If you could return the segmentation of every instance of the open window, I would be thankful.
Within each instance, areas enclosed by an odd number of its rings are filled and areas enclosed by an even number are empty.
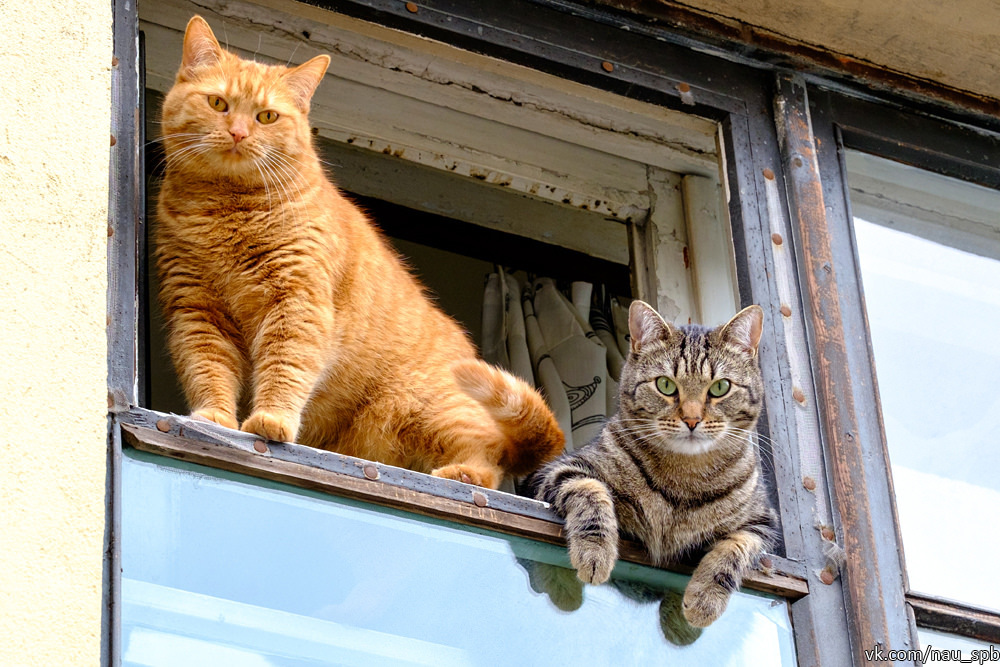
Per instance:
[[[835,595],[809,587],[825,564],[819,532],[805,536],[799,528],[812,505],[827,498],[802,487],[798,441],[816,438],[808,367],[787,380],[790,350],[802,353],[802,332],[787,323],[786,307],[798,308],[773,121],[763,104],[766,76],[643,36],[639,52],[614,29],[526,2],[518,35],[496,47],[505,17],[462,18],[461,9],[421,13],[399,6],[374,13],[356,3],[337,3],[348,14],[297,2],[139,2],[138,25],[143,32],[147,135],[156,138],[159,101],[176,74],[184,25],[193,13],[203,14],[227,46],[242,55],[285,64],[328,52],[334,60],[315,97],[311,116],[317,143],[335,181],[365,207],[448,311],[485,347],[482,325],[487,278],[500,268],[524,278],[551,278],[560,289],[581,281],[607,297],[643,298],[676,323],[718,324],[752,301],[765,305],[766,331],[760,358],[768,386],[761,449],[782,522],[789,526],[768,571],[749,576],[729,615],[684,653],[696,664],[717,663],[733,656],[767,656],[772,664],[794,664],[827,640],[809,634],[824,610],[838,607]],[[479,612],[513,625],[527,618],[549,634],[560,627],[585,638],[599,634],[596,607],[606,603],[615,624],[638,623],[649,659],[681,655],[678,643],[663,634],[659,607],[611,590],[593,590],[569,616],[537,587],[532,563],[566,566],[559,520],[540,502],[291,444],[273,443],[188,419],[165,350],[154,300],[135,291],[140,305],[149,309],[148,346],[136,327],[129,342],[148,351],[149,361],[110,381],[116,392],[114,435],[126,444],[116,475],[120,524],[119,649],[127,664],[153,664],[165,645],[180,647],[164,665],[207,650],[224,660],[308,660],[366,642],[350,659],[444,655],[462,663],[462,645],[434,629],[404,636],[400,624],[420,606],[397,596],[403,584],[375,583],[411,554],[454,605],[469,604],[468,591],[454,579],[467,577],[497,593]],[[615,578],[666,591],[683,588],[684,566],[674,573],[653,570],[643,550],[625,543]],[[280,598],[278,587],[326,577],[324,553],[336,577],[356,576],[367,590],[328,590],[327,606]],[[150,143],[145,168],[153,208],[160,157]],[[543,27],[576,21],[555,37]],[[149,384],[145,400],[130,390]],[[350,625],[364,610],[368,625]]]

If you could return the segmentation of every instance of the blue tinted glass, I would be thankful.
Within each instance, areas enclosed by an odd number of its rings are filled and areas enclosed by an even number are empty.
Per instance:
[[[670,629],[676,593],[664,605],[667,631],[661,627],[659,601],[665,592],[683,590],[686,577],[621,562],[615,571],[617,586],[586,587],[582,600],[574,598],[574,589],[539,582],[549,577],[559,584],[575,581],[562,548],[175,462],[130,451],[123,464],[123,664],[155,667],[207,665],[275,666],[418,664],[434,665],[637,664],[706,665],[792,665],[794,654],[786,603],[760,595],[735,593],[724,616],[687,647],[673,644],[693,639]],[[563,606],[573,611],[557,609],[550,594]]]

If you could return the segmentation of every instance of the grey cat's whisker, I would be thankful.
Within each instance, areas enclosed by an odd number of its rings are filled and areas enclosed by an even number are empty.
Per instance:
[[[750,440],[757,454],[758,461],[762,469],[770,474],[774,474],[773,459],[768,456],[764,456],[762,451],[757,443],[752,440]],[[723,438],[727,438],[732,444],[737,445],[747,441],[747,436],[739,434],[728,434]],[[749,432],[754,434],[756,432]]]
[[[732,431],[738,432],[752,437],[773,447],[775,443],[773,439],[755,430],[749,430],[740,428],[733,426],[728,426],[727,428]]]

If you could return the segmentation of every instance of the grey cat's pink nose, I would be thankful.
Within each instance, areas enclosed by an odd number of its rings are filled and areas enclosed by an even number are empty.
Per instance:
[[[700,418],[688,418],[686,417],[681,420],[688,425],[689,429],[693,431],[697,426],[701,420]]]

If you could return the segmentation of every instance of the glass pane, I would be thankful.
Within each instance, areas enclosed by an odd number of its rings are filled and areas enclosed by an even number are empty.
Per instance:
[[[920,628],[918,632],[919,641],[925,665],[957,664],[961,661],[978,665],[989,664],[1000,664],[1000,646],[992,645],[988,643],[963,637]]]
[[[125,666],[227,665],[274,666],[405,664],[449,665],[570,664],[790,665],[795,661],[787,606],[783,601],[756,594],[735,593],[724,616],[687,647],[673,644],[664,633],[683,643],[693,638],[670,631],[671,607],[666,603],[667,631],[661,627],[659,599],[683,588],[686,577],[621,562],[615,571],[617,586],[586,587],[582,601],[538,582],[546,576],[570,573],[564,550],[556,547],[171,461],[130,451],[123,463],[123,649]],[[549,590],[568,611],[557,609],[550,596],[535,589]]]
[[[1000,580],[987,571],[1000,551],[1000,536],[990,521],[1000,514],[1000,393],[995,386],[1000,374],[1000,263],[995,246],[1000,230],[1000,193],[876,158],[854,154],[848,160],[853,201],[857,199],[854,224],[908,575],[911,589],[996,609],[1000,604]]]

